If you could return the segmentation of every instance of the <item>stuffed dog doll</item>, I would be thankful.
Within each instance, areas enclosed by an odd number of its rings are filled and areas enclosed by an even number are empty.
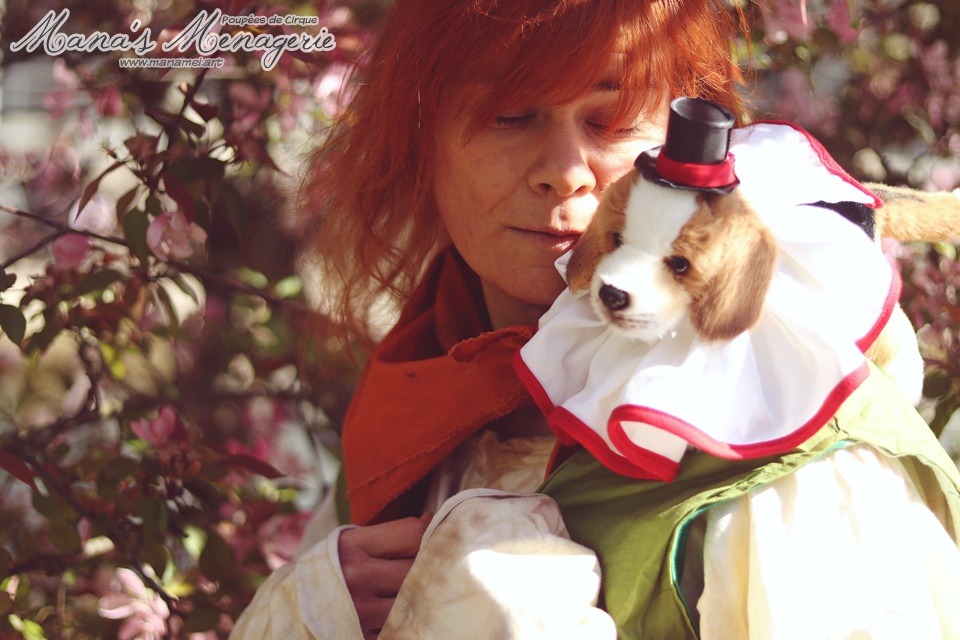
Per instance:
[[[700,337],[707,341],[728,341],[756,324],[776,267],[777,243],[739,187],[728,193],[709,193],[667,187],[644,178],[635,170],[612,185],[601,202],[596,217],[576,247],[567,268],[568,285],[574,291],[589,290],[593,308],[616,332],[651,343],[670,332],[682,316],[687,316]],[[960,196],[949,193],[929,193],[881,185],[866,184],[884,203],[872,211],[873,235],[877,241],[884,237],[905,241],[947,241],[960,237]],[[894,306],[890,320],[865,354],[898,385],[912,404],[919,404],[923,379],[923,366],[913,327],[898,304]],[[634,250],[622,248],[625,235]]]
[[[923,371],[914,330],[898,304],[899,278],[878,248],[881,236],[905,240],[946,240],[960,237],[960,197],[855,183],[808,134],[786,123],[758,124],[731,132],[734,116],[711,102],[684,98],[673,101],[665,146],[640,155],[633,170],[605,190],[596,215],[569,258],[565,275],[569,287],[542,320],[539,332],[518,356],[517,369],[561,440],[580,442],[617,472],[644,478],[670,479],[683,450],[692,445],[732,459],[784,451],[819,429],[866,375],[864,352],[895,382],[912,402],[919,403]]]

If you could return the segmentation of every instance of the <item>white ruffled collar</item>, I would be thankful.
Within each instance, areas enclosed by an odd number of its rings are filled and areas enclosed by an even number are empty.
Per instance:
[[[671,335],[651,345],[614,333],[592,310],[587,294],[565,290],[541,320],[538,332],[518,354],[515,367],[562,442],[582,444],[613,471],[639,478],[672,480],[689,445],[728,459],[759,457],[787,452],[821,428],[868,373],[863,354],[888,320],[899,293],[899,277],[863,230],[829,209],[803,204],[814,202],[858,202],[872,207],[877,199],[846,175],[806,133],[786,124],[765,123],[734,131],[731,146],[742,188],[779,244],[778,266],[760,319],[752,329],[723,344],[701,341],[686,320]],[[562,274],[569,255],[557,262]]]

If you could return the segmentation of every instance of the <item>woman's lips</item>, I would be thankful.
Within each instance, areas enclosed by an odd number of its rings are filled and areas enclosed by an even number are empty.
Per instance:
[[[512,231],[518,234],[521,238],[542,249],[560,251],[564,252],[572,248],[580,237],[582,233],[576,232],[570,232],[555,230],[536,230],[517,228],[511,228]]]

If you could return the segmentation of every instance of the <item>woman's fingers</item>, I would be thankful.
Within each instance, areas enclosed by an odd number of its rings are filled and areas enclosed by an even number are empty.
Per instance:
[[[375,638],[384,624],[398,592],[412,565],[430,518],[426,516],[422,518],[409,518],[346,530],[341,533],[338,546],[341,569],[356,610],[365,638]]]
[[[341,553],[345,543],[352,545],[370,557],[383,558],[403,558],[415,556],[419,549],[420,543],[427,526],[427,522],[420,518],[409,517],[402,519],[344,531],[341,535]]]
[[[395,597],[413,562],[413,558],[405,559],[385,559],[367,558],[342,567],[347,585],[355,602],[360,597],[383,598],[391,598]]]
[[[395,598],[363,598],[358,601],[354,600],[363,633],[365,638],[376,638],[379,634],[394,603]]]

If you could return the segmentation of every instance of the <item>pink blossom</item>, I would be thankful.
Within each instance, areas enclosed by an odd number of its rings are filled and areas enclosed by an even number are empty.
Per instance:
[[[813,25],[808,17],[806,9],[806,0],[771,0],[765,7],[763,12],[764,28],[768,38],[776,43],[783,42],[789,37],[799,41],[809,40],[813,32]]]
[[[205,301],[205,305],[203,313],[203,317],[207,320],[214,323],[226,323],[228,310],[226,305],[222,299],[213,295],[208,295]]]
[[[30,158],[31,165],[36,171],[27,181],[25,185],[30,206],[36,209],[58,211],[67,207],[71,201],[77,197],[81,170],[79,153],[64,143],[55,143],[48,155],[42,159],[34,157]]]
[[[336,117],[351,98],[355,87],[348,81],[352,70],[352,66],[340,63],[336,63],[327,67],[314,83],[314,95],[325,114],[331,117]]]
[[[827,25],[838,37],[843,43],[852,44],[858,41],[859,31],[852,26],[852,19],[847,0],[832,0],[829,7],[826,20]]]
[[[240,135],[252,132],[261,120],[264,112],[269,108],[271,100],[271,92],[269,88],[264,86],[258,87],[248,82],[235,82],[230,84],[227,91],[231,105],[231,110],[229,116],[231,132]]]
[[[72,233],[67,233],[54,240],[53,245],[53,252],[55,259],[55,267],[59,270],[67,271],[76,269],[80,267],[89,253],[92,243],[88,236]]]
[[[207,236],[206,231],[196,224],[188,221],[182,211],[177,211],[163,213],[152,221],[147,230],[146,238],[148,246],[155,255],[161,259],[172,258],[184,260],[199,252],[203,251]]]
[[[121,113],[123,105],[120,91],[116,85],[110,85],[98,96],[97,103],[97,110],[100,115],[107,116],[115,116]]]
[[[235,82],[230,84],[227,91],[231,107],[226,119],[227,125],[226,140],[236,148],[239,160],[262,159],[264,154],[263,149],[266,143],[266,135],[263,125],[264,114],[269,108],[272,100],[270,88],[263,86],[259,87],[249,82]]]
[[[960,164],[941,161],[935,164],[931,169],[928,187],[932,190],[944,191],[950,190],[960,183]]]
[[[43,97],[43,106],[53,118],[58,119],[73,107],[76,101],[80,84],[79,77],[66,64],[61,58],[54,60],[52,75],[57,87]]]
[[[116,217],[115,212],[116,202],[111,198],[100,193],[96,193],[88,201],[82,210],[78,210],[79,200],[74,204],[69,218],[71,226],[75,229],[105,235],[111,233],[116,228]]]
[[[780,89],[773,109],[785,119],[791,120],[812,130],[830,134],[836,129],[839,112],[836,100],[833,96],[816,94],[813,90],[809,79],[803,72],[794,68],[787,68],[780,76]]]
[[[257,115],[269,107],[271,98],[271,92],[269,88],[265,86],[258,87],[250,82],[234,82],[229,85],[227,92],[235,112],[255,112]]]
[[[166,634],[167,628],[166,622],[170,614],[167,604],[155,593],[148,590],[138,576],[131,569],[119,568],[111,585],[111,591],[103,595],[99,601],[99,612],[101,616],[111,619],[124,620],[118,631],[118,639],[123,640],[160,640]]]
[[[142,419],[131,422],[131,429],[136,436],[158,448],[162,448],[172,441],[181,441],[185,436],[185,431],[176,413],[172,407],[166,405],[160,409],[158,417],[154,419]]]
[[[268,566],[272,571],[292,561],[295,556],[304,531],[311,514],[307,513],[295,513],[275,516],[263,524],[259,529],[258,534],[260,550]]]

